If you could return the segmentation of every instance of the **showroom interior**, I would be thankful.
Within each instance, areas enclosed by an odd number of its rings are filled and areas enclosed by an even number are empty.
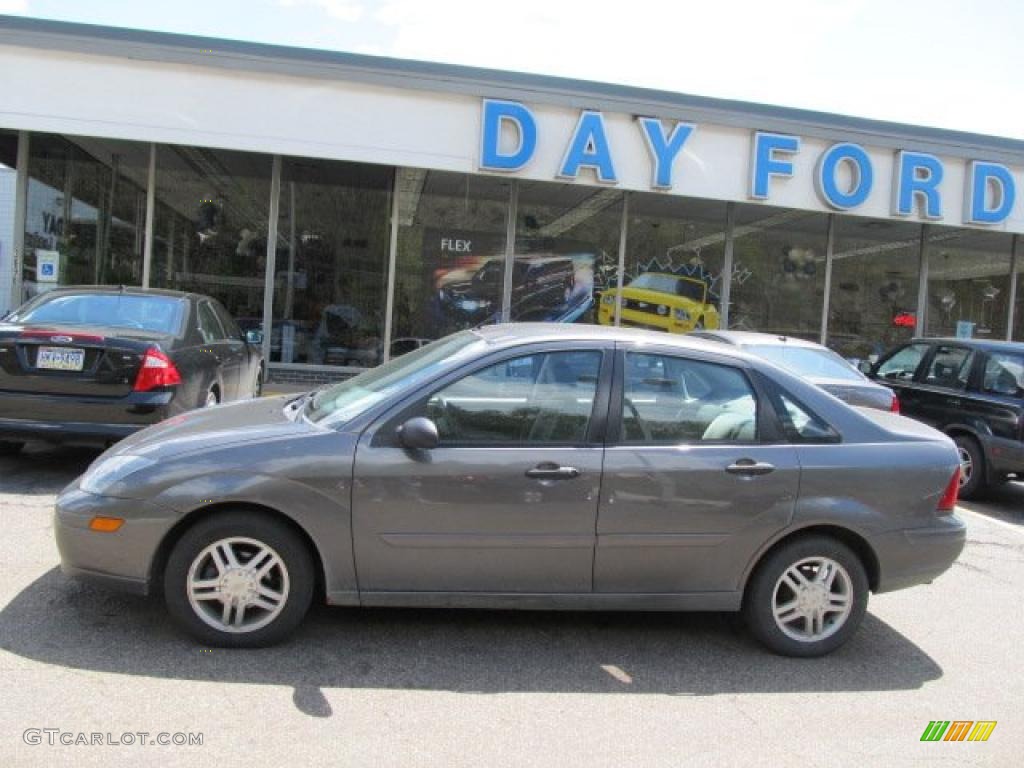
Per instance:
[[[624,257],[625,283],[645,271],[682,273],[704,281],[725,327],[820,340],[849,359],[865,359],[915,335],[953,336],[965,320],[978,338],[1024,340],[1024,317],[1012,234],[591,187],[418,169],[64,135],[0,131],[0,178],[9,194],[0,196],[2,247],[10,247],[19,209],[7,199],[17,196],[18,159],[25,161],[24,258],[17,302],[51,286],[36,281],[36,253],[60,253],[56,284],[119,284],[201,292],[219,298],[245,328],[269,328],[271,369],[277,379],[330,378],[383,362],[384,352],[400,352],[460,328],[500,320],[506,273],[497,269],[494,310],[467,316],[438,313],[433,300],[440,272],[453,272],[441,241],[470,241],[477,260],[526,259],[538,253],[585,255],[591,264],[577,321],[592,322],[601,291],[615,285],[620,251]],[[518,301],[508,301],[509,320],[555,320]],[[267,270],[270,237],[275,240],[273,273]]]

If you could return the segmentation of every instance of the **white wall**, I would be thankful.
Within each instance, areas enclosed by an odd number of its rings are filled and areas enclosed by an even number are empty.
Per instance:
[[[249,150],[469,172],[476,172],[482,100],[475,96],[396,89],[322,79],[294,77],[0,46],[0,127]],[[674,194],[740,201],[747,200],[751,129],[700,124],[676,167]],[[539,122],[539,145],[534,159],[517,177],[553,180],[578,116],[578,110],[529,103]],[[631,115],[606,113],[607,126],[622,189],[650,189],[650,161],[639,130]],[[815,162],[831,141],[804,138],[793,179],[772,182],[771,205],[813,210],[830,211],[818,198],[813,182]],[[872,196],[852,215],[890,217],[893,150],[868,147],[876,175]],[[945,180],[942,185],[945,224],[962,226],[964,158],[945,157]],[[1012,217],[994,228],[1024,233],[1024,168],[1013,168],[1019,195]],[[588,171],[577,183],[594,183]]]

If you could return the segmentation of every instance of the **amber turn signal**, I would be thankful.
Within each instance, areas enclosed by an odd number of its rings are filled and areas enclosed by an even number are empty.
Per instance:
[[[89,522],[89,528],[94,531],[101,532],[115,532],[123,525],[124,519],[114,517],[96,516]]]

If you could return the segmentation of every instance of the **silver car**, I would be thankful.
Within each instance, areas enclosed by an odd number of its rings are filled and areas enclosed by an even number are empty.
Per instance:
[[[99,457],[56,501],[55,532],[65,572],[140,593],[163,592],[169,611],[182,627],[206,644],[252,647],[280,641],[297,627],[315,596],[332,605],[743,611],[752,633],[776,652],[798,656],[827,654],[851,637],[865,613],[869,594],[929,582],[950,567],[964,546],[965,527],[955,514],[959,456],[949,437],[898,415],[852,408],[761,358],[721,344],[641,331],[584,325],[524,324],[491,326],[442,339],[342,383],[299,397],[270,398],[187,413],[131,436]]]
[[[899,400],[892,390],[875,383],[836,353],[822,345],[796,337],[756,332],[717,330],[715,331],[695,331],[692,335],[733,345],[765,358],[797,374],[849,404],[896,412],[900,410]]]

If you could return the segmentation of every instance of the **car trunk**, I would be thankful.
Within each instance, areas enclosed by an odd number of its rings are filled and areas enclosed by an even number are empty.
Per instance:
[[[131,392],[139,368],[147,349],[160,342],[166,351],[173,338],[168,335],[132,329],[91,326],[62,327],[54,325],[0,325],[0,392],[20,392],[42,394],[61,394],[91,397],[122,397]]]
[[[810,381],[836,397],[851,405],[869,407],[887,411],[891,409],[893,392],[889,389],[867,381],[859,383],[847,380],[812,378]]]

